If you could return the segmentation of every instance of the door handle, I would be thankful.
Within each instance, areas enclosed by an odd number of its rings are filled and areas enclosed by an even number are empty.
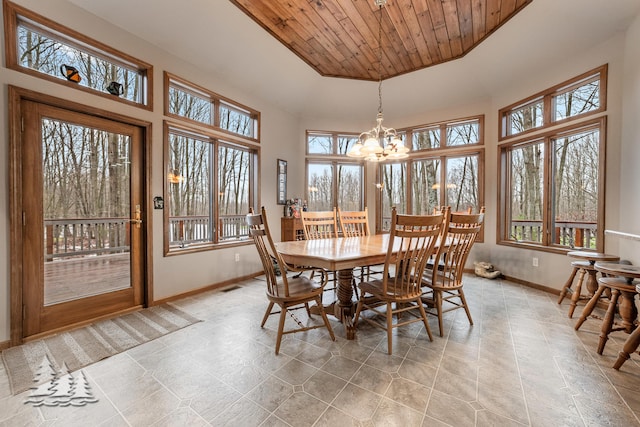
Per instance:
[[[134,216],[134,218],[129,220],[131,221],[129,222],[136,224],[136,228],[140,228],[141,223],[142,225],[141,210],[140,205],[136,205]]]

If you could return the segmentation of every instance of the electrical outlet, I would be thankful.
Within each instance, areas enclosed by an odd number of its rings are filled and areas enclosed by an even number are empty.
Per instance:
[[[239,262],[240,261],[240,257],[239,253],[236,253],[235,256],[235,262]]]
[[[537,257],[533,257],[532,261],[532,265],[535,267],[538,267],[539,265],[538,259]]]

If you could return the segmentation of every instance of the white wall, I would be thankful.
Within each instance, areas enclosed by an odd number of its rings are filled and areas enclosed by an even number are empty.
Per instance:
[[[640,181],[640,52],[640,15],[638,15],[628,29],[624,49],[624,59],[622,83],[624,89],[622,99],[621,153],[619,190],[619,215],[617,228],[610,227],[615,230],[640,235],[640,200],[638,188]],[[640,265],[640,242],[612,237],[608,240],[619,244],[619,253],[637,265]]]

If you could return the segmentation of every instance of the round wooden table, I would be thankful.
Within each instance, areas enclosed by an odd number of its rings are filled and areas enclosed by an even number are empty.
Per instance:
[[[559,301],[560,303],[572,285],[576,273],[580,272],[575,291],[573,291],[568,316],[572,317],[579,300],[584,299],[592,299],[598,288],[597,277],[596,278],[597,271],[594,267],[596,262],[611,261],[619,261],[619,256],[608,254],[589,251],[571,251],[566,254],[570,257],[580,260],[572,263],[573,271],[569,279],[562,289]],[[582,296],[581,294],[584,277],[587,273],[587,280],[586,285],[589,296]]]
[[[623,322],[620,329],[630,333],[630,335],[623,346],[614,365],[614,369],[619,369],[625,361],[629,359],[631,353],[635,352],[640,344],[640,330],[634,322],[638,314],[634,299],[636,294],[640,292],[640,284],[633,281],[640,278],[640,266],[631,265],[607,262],[599,262],[595,264],[595,268],[599,271],[610,276],[619,276],[602,278],[599,280],[617,285],[612,290],[612,300],[614,297],[614,293],[619,293],[623,297],[620,303],[619,312]],[[613,316],[615,308],[611,303],[606,315],[611,311],[611,316]],[[603,340],[602,336],[605,332],[606,325],[603,321],[603,328],[601,336],[601,341]],[[607,315],[604,320],[607,321]]]

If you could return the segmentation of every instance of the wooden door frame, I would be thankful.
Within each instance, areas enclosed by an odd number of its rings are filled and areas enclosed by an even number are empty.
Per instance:
[[[142,131],[143,155],[142,166],[144,187],[142,189],[144,231],[143,240],[144,252],[141,257],[146,261],[143,270],[143,304],[147,307],[153,300],[153,291],[152,221],[151,182],[151,123],[146,121],[44,94],[15,86],[8,85],[9,127],[9,168],[10,246],[10,347],[23,343],[23,307],[22,284],[23,277],[22,262],[22,180],[22,158],[21,139],[22,117],[21,104],[26,100],[68,110],[77,113],[90,115],[139,127]]]

